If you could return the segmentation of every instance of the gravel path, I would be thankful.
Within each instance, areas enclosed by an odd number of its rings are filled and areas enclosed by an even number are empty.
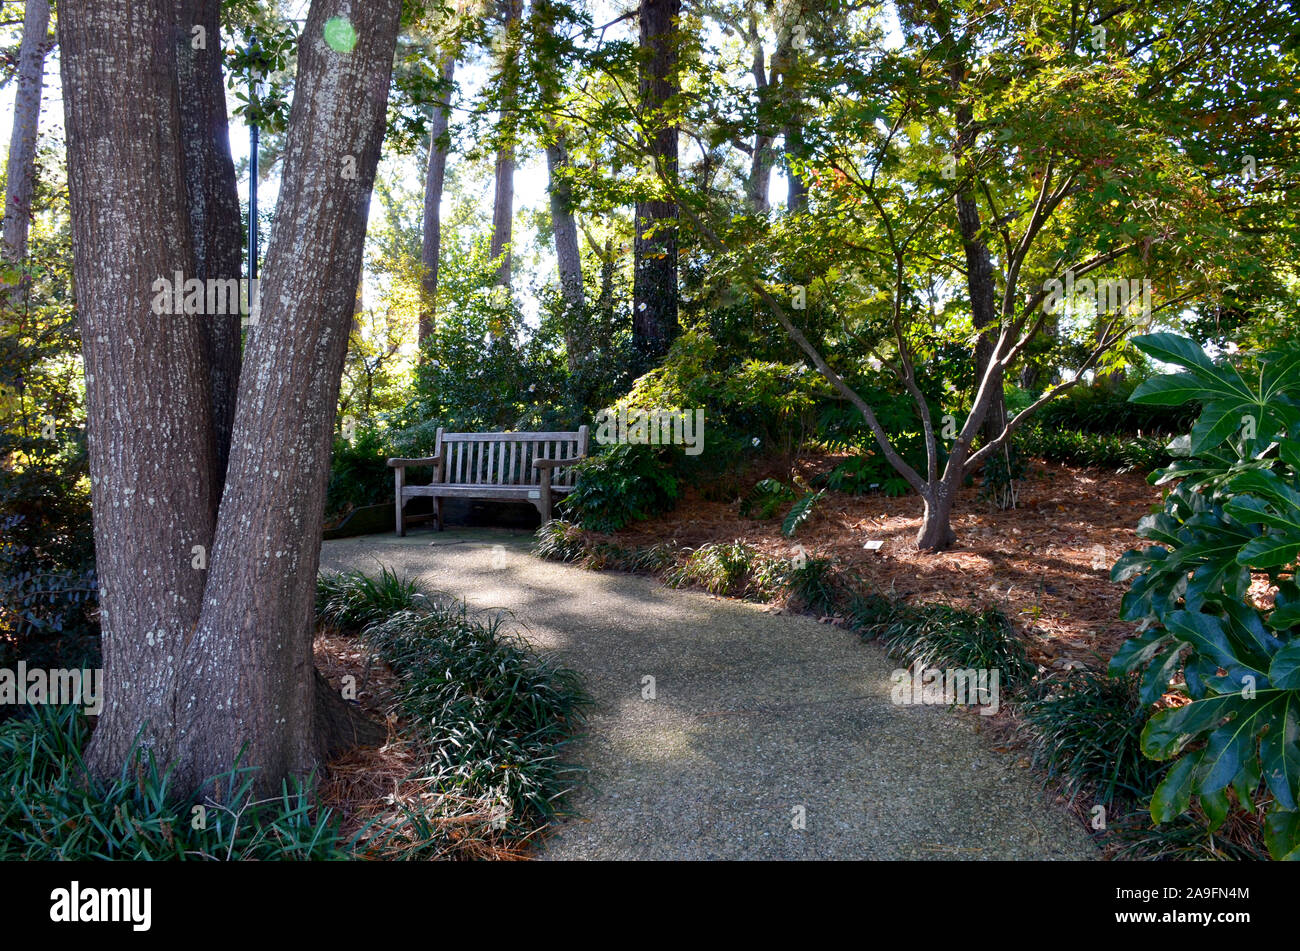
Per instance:
[[[581,673],[595,699],[586,734],[567,752],[589,770],[589,785],[572,800],[579,817],[562,824],[542,849],[542,859],[1091,859],[1098,854],[1078,821],[1050,801],[1032,774],[977,734],[978,718],[931,706],[898,706],[890,701],[890,673],[897,666],[880,648],[810,618],[766,613],[763,607],[664,588],[651,579],[544,562],[528,554],[532,536],[499,530],[477,529],[363,537],[325,542],[321,561],[324,570],[393,568],[482,608],[506,609],[529,641]],[[654,677],[654,699],[643,699],[647,677]]]

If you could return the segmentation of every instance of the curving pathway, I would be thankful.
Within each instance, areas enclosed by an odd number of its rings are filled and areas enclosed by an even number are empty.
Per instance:
[[[586,734],[566,752],[589,770],[589,784],[572,799],[579,817],[561,824],[540,852],[543,859],[1090,859],[1098,853],[1078,821],[1051,801],[1032,774],[977,734],[978,718],[931,706],[897,706],[890,701],[890,673],[898,666],[878,647],[861,643],[853,634],[804,617],[768,613],[764,607],[664,588],[651,579],[544,562],[530,555],[531,534],[475,529],[371,536],[324,542],[322,569],[378,571],[383,564],[483,608],[505,609],[526,639],[582,674],[595,699]],[[642,697],[653,676],[654,700]]]

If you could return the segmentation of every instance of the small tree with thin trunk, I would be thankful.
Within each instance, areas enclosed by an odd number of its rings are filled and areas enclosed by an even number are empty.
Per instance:
[[[1037,409],[1113,358],[1131,330],[1210,294],[1248,251],[1232,228],[1244,218],[1240,183],[1211,187],[1221,169],[1200,167],[1189,154],[1183,97],[1212,78],[1184,75],[1188,35],[1171,41],[1157,16],[1137,12],[1111,18],[1111,45],[1093,48],[1094,25],[1067,12],[1034,12],[1017,3],[992,11],[956,0],[901,7],[904,43],[891,47],[868,10],[849,2],[828,4],[801,32],[816,35],[800,52],[797,95],[774,100],[767,123],[798,122],[801,152],[787,157],[808,188],[806,213],[737,216],[737,198],[697,187],[687,176],[659,176],[709,256],[714,274],[727,269],[750,285],[764,310],[866,423],[881,454],[923,501],[918,546],[935,551],[954,544],[953,507],[965,478],[1004,448]],[[1064,375],[1021,412],[1001,418],[1003,382],[1064,309],[1068,319],[1056,360]],[[933,407],[917,381],[922,346],[937,333],[965,343],[975,366],[973,385]],[[886,374],[914,405],[926,456],[919,466],[904,459],[861,391],[874,374]],[[681,121],[703,141],[744,140],[755,132],[728,117],[746,115],[742,102],[726,99],[734,84],[699,88]],[[1207,37],[1230,11],[1215,7],[1187,21],[1192,35]],[[631,149],[645,140],[639,114],[629,108],[622,142]],[[1063,354],[1066,331],[1090,345],[1082,357],[1068,362]]]

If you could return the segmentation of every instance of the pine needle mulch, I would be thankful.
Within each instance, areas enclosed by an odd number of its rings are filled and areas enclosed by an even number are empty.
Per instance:
[[[352,676],[357,704],[368,717],[388,725],[388,740],[378,748],[356,748],[327,762],[318,790],[320,805],[331,809],[340,821],[342,838],[350,838],[369,823],[376,827],[388,825],[399,829],[399,835],[369,836],[362,850],[374,859],[432,858],[514,860],[530,857],[526,841],[508,841],[493,828],[493,803],[486,798],[457,795],[432,788],[431,781],[418,777],[421,761],[419,745],[407,737],[409,725],[394,714],[397,678],[388,665],[368,651],[361,640],[326,627],[319,630],[313,646],[315,664],[331,686],[342,691],[345,677]],[[424,817],[419,827],[405,820],[411,813]]]
[[[675,510],[653,521],[635,525],[613,537],[618,544],[629,547],[668,542],[691,548],[710,542],[743,541],[771,556],[789,558],[801,544],[810,557],[831,557],[859,573],[879,591],[915,604],[940,603],[968,609],[999,607],[1023,635],[1036,662],[1055,671],[1077,666],[1102,667],[1134,626],[1119,620],[1120,600],[1127,586],[1110,582],[1109,569],[1124,551],[1142,544],[1135,531],[1138,521],[1160,502],[1161,489],[1148,485],[1142,474],[1086,469],[1038,461],[1022,488],[1017,509],[994,512],[973,486],[960,491],[952,524],[958,540],[948,552],[919,552],[914,541],[921,522],[921,502],[914,494],[894,499],[878,494],[856,496],[827,492],[811,521],[790,540],[781,535],[781,517],[763,521],[740,517],[740,501],[708,501],[692,489]],[[839,457],[813,457],[799,460],[794,467],[805,481],[837,464]],[[884,542],[877,552],[863,548],[870,539]]]

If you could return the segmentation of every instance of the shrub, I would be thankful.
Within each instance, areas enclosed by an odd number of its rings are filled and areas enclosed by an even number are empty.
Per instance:
[[[167,773],[160,774],[150,755],[136,747],[129,753],[121,774],[106,781],[90,780],[82,755],[91,731],[78,707],[43,707],[0,724],[0,860],[271,860],[338,859],[348,856],[348,843],[339,840],[336,823],[328,810],[316,810],[305,782],[285,783],[280,796],[260,801],[253,796],[254,770],[235,765],[227,772],[208,781],[196,797],[174,797]],[[195,829],[193,807],[204,806],[205,828]]]
[[[669,587],[683,587],[694,584],[702,586],[712,594],[767,601],[775,597],[784,583],[787,574],[786,563],[763,555],[738,539],[731,543],[709,543],[691,552],[685,562],[672,568],[666,573],[664,580]]]
[[[1172,763],[1150,801],[1151,818],[1161,825],[1189,812],[1195,801],[1213,833],[1225,824],[1235,803],[1249,811],[1264,787],[1273,799],[1263,830],[1269,852],[1276,858],[1300,858],[1300,586],[1295,579],[1300,535],[1300,349],[1264,354],[1247,375],[1231,364],[1216,364],[1191,340],[1171,334],[1153,334],[1133,341],[1143,351],[1182,370],[1151,378],[1133,393],[1133,401],[1161,405],[1203,404],[1194,428],[1178,442],[1184,457],[1151,477],[1156,484],[1178,482],[1166,495],[1163,509],[1139,522],[1138,534],[1156,544],[1126,553],[1112,569],[1112,580],[1131,582],[1122,602],[1122,617],[1142,624],[1142,633],[1126,642],[1110,662],[1113,672],[1141,672],[1141,700],[1149,705],[1166,692],[1180,670],[1188,703],[1156,712],[1142,731],[1142,750],[1148,757]],[[1267,609],[1250,598],[1253,574],[1266,577],[1277,596]]]
[[[1031,420],[1014,435],[1013,442],[1022,454],[1049,461],[1098,468],[1110,468],[1121,472],[1136,471],[1147,472],[1169,463],[1172,457],[1166,446],[1167,440],[1148,436],[1122,436],[1083,432],[1055,428],[1040,420]]]
[[[672,509],[680,493],[679,478],[671,469],[670,447],[662,447],[620,444],[580,462],[575,467],[579,473],[576,486],[559,505],[563,514],[586,529],[599,532],[616,532],[631,522],[643,520]]]
[[[795,501],[796,495],[793,489],[776,479],[766,478],[756,483],[751,491],[742,502],[740,512],[742,516],[764,520],[773,518],[784,506]]]
[[[1037,671],[1023,644],[1016,638],[1009,622],[1000,611],[991,607],[978,614],[942,605],[928,605],[900,610],[881,633],[887,650],[908,665],[919,664],[925,668],[973,668],[999,671],[1000,683],[1009,691],[1019,691],[1028,685]]]
[[[418,582],[401,577],[385,566],[378,576],[369,576],[357,570],[318,576],[316,611],[320,619],[341,629],[355,632],[401,611],[415,609],[428,598],[425,590]]]
[[[1150,708],[1141,702],[1135,677],[1111,677],[1086,669],[1046,682],[1036,696],[1024,703],[1024,714],[1034,733],[1030,743],[1034,765],[1045,770],[1049,780],[1056,780],[1072,801],[1082,794],[1110,810],[1118,795],[1136,803],[1149,796],[1163,770],[1141,754],[1140,734]]]
[[[325,510],[327,519],[339,516],[357,508],[392,501],[393,489],[392,470],[387,467],[387,458],[392,454],[385,433],[375,428],[358,428],[352,441],[338,436],[334,441]]]
[[[499,798],[505,808],[501,826],[508,837],[525,837],[554,817],[573,786],[577,770],[556,755],[580,722],[588,699],[575,673],[536,656],[519,640],[503,631],[501,618],[472,619],[465,604],[438,600],[422,610],[401,612],[366,628],[363,636],[389,664],[400,679],[396,700],[413,725],[426,756],[418,778],[428,783],[430,791],[446,795]]]

